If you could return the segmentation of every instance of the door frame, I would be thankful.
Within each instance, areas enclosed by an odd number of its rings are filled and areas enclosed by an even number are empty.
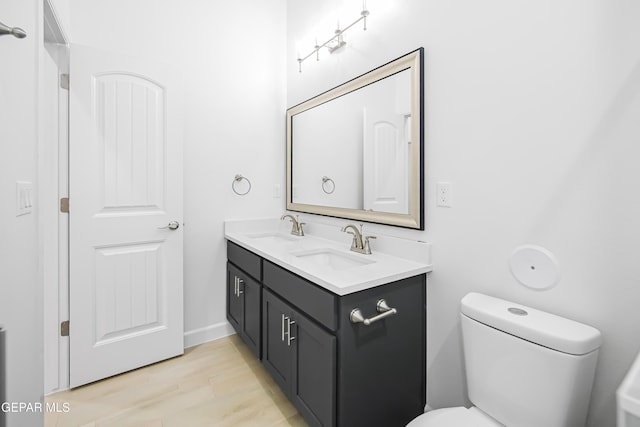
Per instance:
[[[39,241],[41,259],[39,275],[43,287],[44,323],[44,395],[69,388],[69,339],[60,335],[60,323],[69,318],[69,276],[68,272],[69,258],[68,214],[59,212],[59,199],[68,195],[69,92],[60,85],[60,74],[69,74],[69,65],[70,57],[68,40],[49,0],[43,0],[43,37],[44,49],[41,55],[50,57],[41,59],[40,80],[42,84],[40,91],[40,131],[38,175],[38,188]]]

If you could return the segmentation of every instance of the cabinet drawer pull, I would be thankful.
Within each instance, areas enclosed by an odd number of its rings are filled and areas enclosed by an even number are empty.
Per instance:
[[[287,345],[290,346],[291,346],[291,341],[295,340],[297,338],[291,336],[291,325],[297,323],[289,318],[287,318]]]
[[[239,298],[240,298],[240,295],[244,293],[244,291],[240,289],[240,285],[244,285],[244,281],[240,278],[236,276],[234,276],[234,295]]]
[[[285,314],[282,314],[281,317],[281,341],[284,342],[285,338]]]
[[[397,309],[389,307],[387,303],[384,299],[380,299],[376,305],[376,309],[379,314],[366,319],[359,308],[355,308],[351,311],[350,316],[350,321],[353,323],[362,323],[366,326],[377,321],[393,315],[397,314]]]
[[[287,346],[291,346],[291,342],[296,338],[291,336],[291,325],[297,323],[289,317],[282,313],[281,318],[281,341],[284,342],[286,336]],[[286,327],[284,326],[286,321]]]

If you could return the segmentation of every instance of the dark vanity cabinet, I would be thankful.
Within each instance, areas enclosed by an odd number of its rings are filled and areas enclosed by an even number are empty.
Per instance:
[[[341,296],[333,293],[229,241],[228,246],[228,319],[249,347],[261,342],[261,352],[257,353],[268,371],[310,425],[350,427],[367,426],[403,426],[423,412],[426,398],[425,367],[425,296],[426,274],[419,275]],[[351,312],[357,307],[367,319],[379,314],[376,307],[381,299],[398,312],[368,325],[350,321]],[[247,282],[258,289],[252,293],[261,297],[257,306],[254,298],[247,299]],[[238,297],[236,277],[245,277]],[[256,339],[254,326],[259,315],[260,333]],[[248,316],[248,310],[256,311]]]

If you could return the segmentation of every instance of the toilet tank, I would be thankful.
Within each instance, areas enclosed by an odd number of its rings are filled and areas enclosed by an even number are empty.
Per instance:
[[[461,300],[461,318],[467,383],[469,399],[476,407],[506,426],[531,427],[584,427],[590,398],[601,339],[600,332],[595,328],[539,310],[477,293],[470,293]]]

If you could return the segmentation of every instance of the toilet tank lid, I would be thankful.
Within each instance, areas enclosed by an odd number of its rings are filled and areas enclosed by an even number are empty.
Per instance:
[[[601,335],[598,330],[590,326],[523,305],[478,293],[469,293],[461,300],[461,311],[464,315],[489,326],[531,342],[562,352],[575,355],[583,355],[598,349],[601,344]]]

